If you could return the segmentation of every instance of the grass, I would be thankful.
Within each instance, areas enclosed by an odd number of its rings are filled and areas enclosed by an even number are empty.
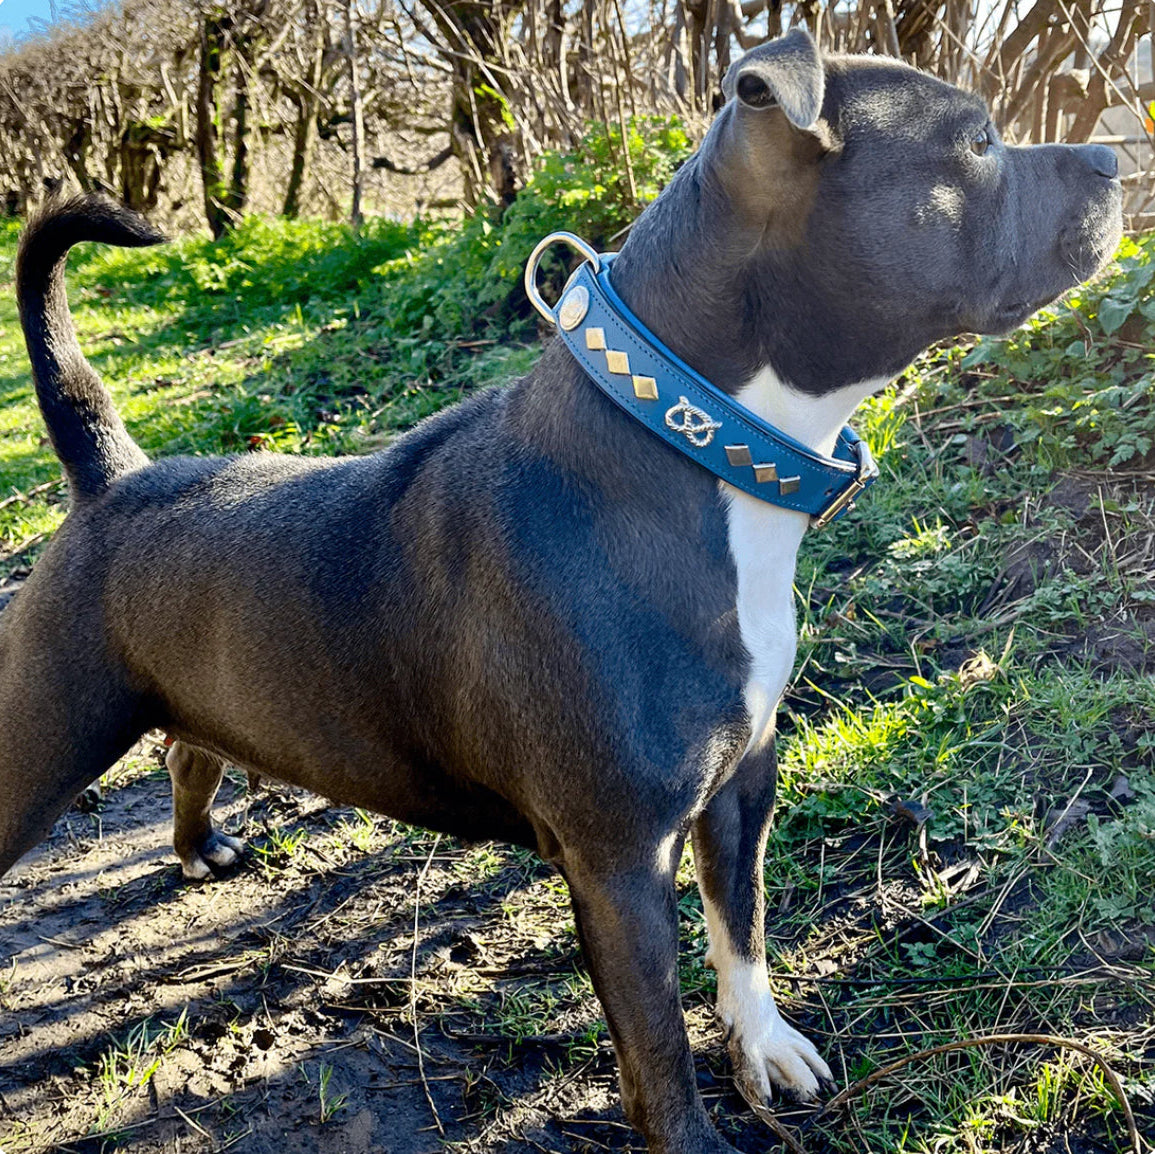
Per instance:
[[[428,254],[447,238],[383,222],[356,237],[344,228],[315,222],[271,223],[254,219],[217,250],[204,238],[192,237],[149,251],[77,250],[70,263],[71,302],[80,340],[89,358],[107,382],[130,431],[150,455],[265,450],[322,453],[366,451],[475,386],[526,371],[537,353],[517,344],[496,347],[491,340],[447,350],[435,360],[416,351],[417,340],[397,337],[386,314],[361,315],[362,300],[379,307],[391,264],[408,264],[407,252],[423,240]],[[11,284],[16,232],[11,226],[0,235],[0,497],[14,498],[0,508],[0,548],[21,561],[63,518],[59,473],[35,406]]]
[[[337,1115],[344,1107],[348,1099],[348,1093],[336,1093],[330,1088],[334,1067],[327,1062],[320,1062],[317,1071],[318,1123],[324,1125],[333,1121]]]
[[[160,1068],[165,1057],[187,1037],[187,1014],[183,1011],[174,1021],[168,1022],[146,1019],[130,1029],[122,1039],[114,1039],[100,1057],[97,1070],[97,1079],[102,1090],[103,1102],[93,1126],[93,1132],[103,1132],[109,1130],[123,1109],[152,1078]]]
[[[1010,339],[933,351],[857,415],[884,474],[855,516],[806,541],[798,575],[801,657],[781,715],[781,799],[766,864],[769,946],[781,1002],[822,1047],[841,1080],[851,1084],[906,1052],[991,1032],[1051,1033],[1082,1040],[1109,1054],[1137,1110],[1155,1127],[1155,590],[1155,436],[1153,240],[1126,244],[1113,276],[1037,317]],[[500,321],[520,339],[496,343],[494,318],[437,315],[409,337],[386,308],[445,256],[446,237],[383,223],[359,238],[339,227],[254,221],[218,250],[197,237],[154,252],[78,254],[72,292],[80,338],[149,453],[263,450],[326,453],[366,451],[470,389],[529,369],[537,353],[523,318]],[[927,1059],[861,1093],[837,1116],[785,1111],[811,1149],[950,1153],[1051,1148],[1125,1149],[1117,1107],[1096,1066],[1065,1049],[1002,1046]],[[63,514],[53,482],[59,476],[32,399],[10,290],[0,294],[0,492],[0,535],[7,572],[20,571]],[[507,1060],[540,1035],[570,1038],[555,1055],[563,1080],[596,1052],[601,1033],[586,975],[568,964],[545,979],[465,983],[454,997],[421,1004],[452,1031],[462,1012],[510,1043]],[[500,892],[503,922],[562,959],[576,946],[563,886],[513,850],[450,849],[452,884]],[[681,872],[683,998],[700,1044],[708,1024],[714,977],[703,965],[705,931],[688,855]],[[432,845],[424,836],[352,811],[312,845],[421,861]],[[304,827],[269,826],[258,854],[271,871],[299,868]],[[127,1091],[154,1059],[151,1037],[127,1066],[118,1057],[101,1078]],[[317,1082],[321,1123],[340,1110],[322,1063]],[[728,1105],[717,1120],[739,1138],[746,1125]],[[0,269],[11,269],[14,233],[0,236]]]

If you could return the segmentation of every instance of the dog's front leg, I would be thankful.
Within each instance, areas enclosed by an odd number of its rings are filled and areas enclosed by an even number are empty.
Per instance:
[[[619,1066],[623,1105],[628,1119],[645,1136],[650,1154],[734,1154],[733,1149],[718,1136],[708,1118],[696,1085],[694,1066],[681,1007],[677,967],[677,904],[673,875],[682,845],[679,839],[676,852],[654,853],[650,861],[611,867],[587,860],[565,862],[563,868],[569,885],[579,934],[596,991],[606,1015]]]
[[[717,792],[692,829],[695,861],[710,940],[708,959],[717,971],[719,1017],[730,1031],[729,1049],[738,1086],[749,1102],[767,1103],[773,1084],[804,1100],[816,1096],[820,1080],[832,1080],[832,1073],[811,1042],[781,1018],[770,989],[765,954],[763,876],[763,856],[774,802],[776,763],[772,740],[746,755],[729,781]]]

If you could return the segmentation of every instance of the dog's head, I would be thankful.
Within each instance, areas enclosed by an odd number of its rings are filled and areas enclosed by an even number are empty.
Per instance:
[[[713,341],[716,351],[694,348],[692,356],[719,364],[725,388],[767,364],[799,389],[820,394],[858,380],[893,375],[932,342],[964,332],[1002,333],[1098,270],[1114,252],[1121,234],[1121,193],[1112,150],[1094,145],[1013,147],[1003,144],[982,99],[885,57],[822,57],[807,33],[795,30],[748,53],[730,68],[723,85],[727,101],[666,209],[654,213],[654,226],[668,225],[675,205],[704,265],[698,276],[705,293],[724,303],[741,330],[723,337],[718,317],[690,345]],[[716,347],[723,340],[737,340],[744,350],[734,358]],[[653,232],[643,217],[631,245]]]

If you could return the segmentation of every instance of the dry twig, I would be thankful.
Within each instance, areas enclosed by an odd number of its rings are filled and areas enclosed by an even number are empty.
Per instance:
[[[418,1069],[425,1096],[429,1105],[439,1134],[444,1137],[445,1131],[436,1106],[432,1096],[425,1070],[423,1053],[420,1044],[416,1000],[416,967],[419,938],[419,917],[421,888],[431,866],[440,841],[440,834],[438,834],[416,882],[414,897],[413,941],[412,945],[409,1004]]]

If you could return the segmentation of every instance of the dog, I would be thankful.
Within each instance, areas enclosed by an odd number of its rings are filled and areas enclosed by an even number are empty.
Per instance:
[[[713,1130],[699,1095],[678,993],[675,872],[686,837],[692,837],[723,1023],[740,1088],[756,1103],[775,1087],[809,1099],[832,1074],[814,1046],[778,1014],[766,974],[761,869],[775,787],[774,716],[796,653],[792,575],[809,516],[723,481],[633,419],[594,385],[563,341],[553,340],[528,378],[439,412],[374,456],[321,460],[267,454],[149,462],[133,442],[78,345],[65,301],[64,260],[76,241],[142,245],[162,239],[134,213],[92,196],[54,207],[25,230],[17,269],[20,308],[40,406],[70,486],[72,510],[0,622],[0,873],[41,839],[71,800],[151,728],[170,735],[175,847],[186,876],[200,879],[235,860],[242,844],[215,830],[209,812],[226,762],[462,839],[500,839],[532,847],[567,878],[584,954],[613,1037],[625,1113],[655,1154],[720,1154],[733,1149]],[[747,53],[724,77],[725,102],[699,149],[637,222],[611,268],[614,290],[662,343],[736,402],[815,453],[829,456],[850,413],[932,343],[966,332],[1004,333],[1106,263],[1121,237],[1121,194],[1113,152],[1101,146],[1005,146],[980,99],[891,59],[823,56],[798,29]]]

